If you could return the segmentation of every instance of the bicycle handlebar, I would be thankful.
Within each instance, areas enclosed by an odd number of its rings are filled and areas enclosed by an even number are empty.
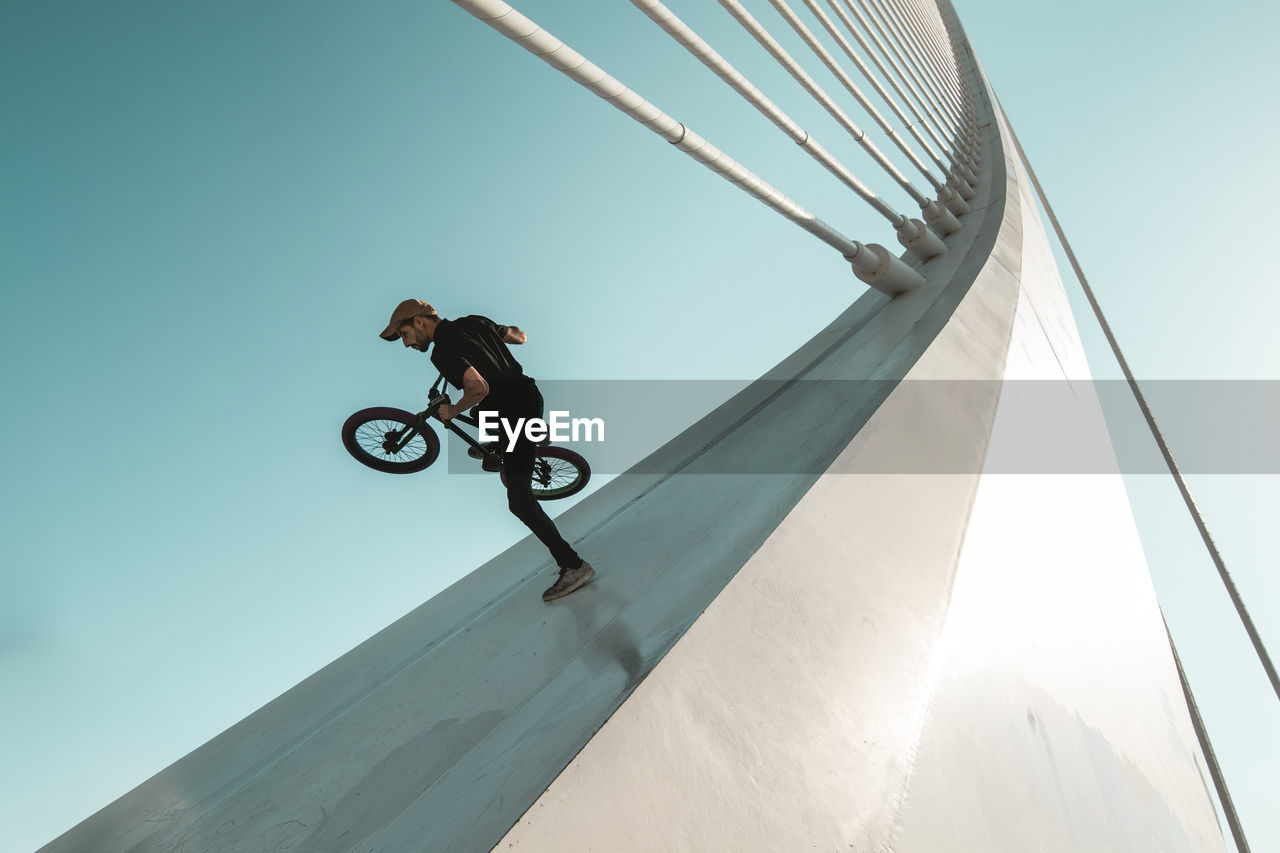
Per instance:
[[[427,408],[423,411],[422,416],[426,418],[438,417],[437,412],[439,406],[450,402],[449,397],[447,393],[441,393],[431,397],[428,402]]]

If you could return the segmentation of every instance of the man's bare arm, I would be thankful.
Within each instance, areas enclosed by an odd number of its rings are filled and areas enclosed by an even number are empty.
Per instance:
[[[442,404],[437,411],[438,416],[443,420],[449,420],[480,402],[488,395],[489,385],[480,373],[472,366],[468,366],[462,377],[463,397],[455,404]]]
[[[503,339],[504,343],[511,344],[524,344],[527,340],[527,334],[518,327],[509,325]]]

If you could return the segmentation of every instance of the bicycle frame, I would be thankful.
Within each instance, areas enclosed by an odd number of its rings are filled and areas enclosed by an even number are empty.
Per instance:
[[[463,412],[446,422],[439,418],[439,410],[449,399],[441,390],[442,375],[431,387],[427,407],[418,413],[390,407],[372,407],[353,413],[343,424],[342,441],[345,448],[360,463],[383,472],[399,474],[412,473],[429,467],[438,458],[441,448],[438,434],[428,421],[433,417],[468,446],[468,455],[482,460],[485,471],[500,472],[504,485],[511,489],[505,463],[511,461],[500,446],[501,442],[483,443],[473,436],[483,437],[479,411]],[[591,474],[587,460],[571,449],[552,445],[548,438],[534,443],[530,488],[536,500],[552,500],[572,496],[586,486]],[[521,479],[526,461],[521,455],[518,459]]]
[[[462,412],[449,421],[445,421],[439,418],[436,413],[440,405],[448,401],[448,395],[439,389],[444,377],[441,372],[430,388],[428,407],[417,414],[417,422],[400,436],[399,441],[388,450],[398,454],[419,432],[428,419],[435,418],[448,430],[458,436],[470,446],[479,450],[487,456],[497,456],[497,454],[472,437],[465,431],[456,426],[454,422],[459,421],[479,429],[478,419]]]

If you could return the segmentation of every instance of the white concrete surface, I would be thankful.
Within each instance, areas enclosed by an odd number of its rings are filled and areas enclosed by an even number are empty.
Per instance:
[[[867,474],[903,454],[934,455],[940,471],[966,456],[983,459],[988,445],[1034,441],[1010,431],[1020,386],[1008,384],[993,424],[984,401],[969,397],[947,408],[933,383],[900,385],[705,612],[495,849],[523,851],[739,850],[998,851],[1183,851],[1224,849],[1199,766],[1196,746],[1119,473],[1109,476]],[[1025,176],[1009,157],[1009,200],[996,250],[946,327],[908,374],[908,379],[1089,379],[1083,351]],[[1076,390],[1084,417],[1106,439],[1100,410],[1087,383]],[[951,428],[945,439],[935,433],[939,419]]]
[[[908,783],[934,680],[935,653],[1000,391],[996,383],[929,381],[1000,379],[1017,305],[1021,218],[1014,184],[1011,204],[1005,206],[995,248],[945,327],[863,429],[847,438],[842,452],[699,619],[495,849],[506,851],[888,849]],[[909,475],[880,473],[886,459],[910,461],[925,470],[969,470],[970,474]],[[857,359],[830,360],[823,375],[865,378]]]
[[[1227,849],[1211,803],[1203,767],[1118,466],[1108,475],[983,474],[964,542],[954,593],[935,660],[938,675],[893,849],[905,853],[936,851],[1214,851]],[[1019,175],[1024,216],[1021,284],[1006,377],[1017,380],[1089,380],[1088,367],[1027,179]],[[992,454],[1004,443],[1026,445],[1036,438],[1020,434],[1020,385],[1009,384],[993,429]],[[1105,433],[1101,410],[1087,381],[1073,383],[1080,414],[1072,421]],[[1095,437],[1079,436],[1080,443],[1096,445]]]

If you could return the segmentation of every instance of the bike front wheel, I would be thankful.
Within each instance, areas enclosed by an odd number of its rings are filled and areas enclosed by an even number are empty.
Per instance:
[[[359,462],[375,470],[390,473],[405,474],[420,471],[431,465],[439,455],[440,449],[439,439],[429,424],[418,425],[418,415],[403,410],[387,407],[373,407],[353,413],[343,425],[341,434],[344,447]]]
[[[588,483],[591,473],[587,461],[580,454],[562,447],[544,445],[537,448],[535,456],[531,484],[532,493],[535,499],[542,501],[566,498],[580,492]],[[507,484],[505,468],[502,472],[502,483]]]

